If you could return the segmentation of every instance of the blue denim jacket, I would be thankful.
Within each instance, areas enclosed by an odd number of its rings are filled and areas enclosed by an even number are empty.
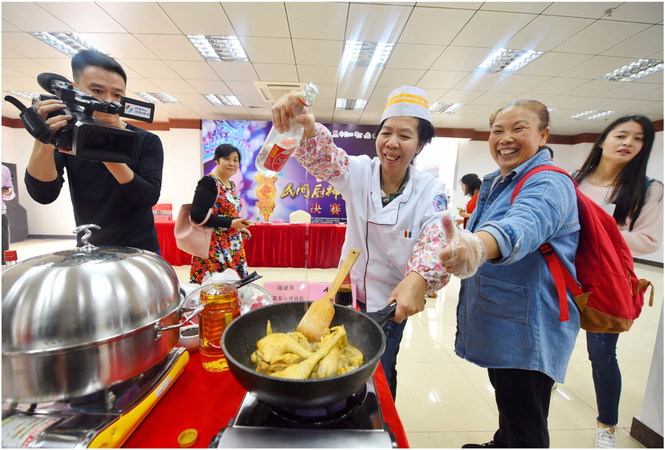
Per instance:
[[[559,305],[555,285],[546,262],[537,247],[548,242],[571,274],[575,275],[574,261],[579,235],[579,225],[574,185],[566,175],[549,171],[536,174],[526,181],[511,207],[512,191],[520,177],[534,167],[551,163],[548,150],[544,149],[515,169],[490,191],[494,180],[501,173],[497,171],[485,177],[480,189],[477,206],[469,220],[466,228],[473,232],[482,230],[491,233],[498,243],[502,257],[484,263],[471,278],[462,280],[457,313],[456,354],[482,367],[493,368],[514,368],[539,371],[562,383],[579,329],[579,313],[569,291],[568,298],[569,321],[559,322]]]

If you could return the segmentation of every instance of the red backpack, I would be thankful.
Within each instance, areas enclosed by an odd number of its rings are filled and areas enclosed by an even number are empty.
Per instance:
[[[577,184],[571,177],[575,186],[580,226],[579,242],[575,258],[576,273],[582,289],[546,242],[539,249],[545,258],[554,279],[559,300],[560,312],[560,321],[568,320],[566,288],[572,293],[579,310],[581,328],[594,333],[617,333],[629,330],[634,320],[639,317],[644,303],[644,291],[651,285],[651,294],[649,305],[653,305],[653,285],[648,280],[640,279],[635,275],[632,255],[613,218],[591,199],[579,191]],[[560,172],[570,177],[566,171],[556,166],[544,165],[532,169],[520,179],[512,193],[511,205],[523,185],[531,175],[544,170]]]

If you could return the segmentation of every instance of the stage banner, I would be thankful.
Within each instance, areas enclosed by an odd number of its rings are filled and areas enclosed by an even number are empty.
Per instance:
[[[234,121],[202,120],[202,133],[203,172],[208,175],[215,166],[214,153],[217,146],[223,143],[234,145],[241,151],[241,169],[231,179],[235,184],[241,196],[243,204],[243,216],[253,221],[262,222],[288,222],[290,213],[300,209],[311,213],[313,223],[346,223],[345,203],[340,193],[323,180],[318,180],[307,172],[293,157],[289,158],[283,170],[275,177],[265,177],[256,170],[255,159],[271,128],[272,123],[268,121]],[[336,145],[344,150],[350,155],[361,155],[376,156],[374,141],[376,126],[345,124],[323,124],[331,131]]]

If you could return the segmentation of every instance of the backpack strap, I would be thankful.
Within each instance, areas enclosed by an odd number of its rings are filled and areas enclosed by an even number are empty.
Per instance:
[[[566,286],[574,296],[583,295],[582,291],[575,279],[563,265],[558,257],[548,243],[544,243],[538,249],[544,257],[554,280],[559,301],[560,314],[559,318],[560,322],[569,320],[569,315],[566,290]],[[549,165],[541,165],[527,172],[518,182],[513,191],[511,198],[511,204],[513,203],[523,185],[528,178],[536,173],[543,171],[554,171],[562,173],[568,176],[573,182],[577,191],[577,184],[566,171],[557,166]]]

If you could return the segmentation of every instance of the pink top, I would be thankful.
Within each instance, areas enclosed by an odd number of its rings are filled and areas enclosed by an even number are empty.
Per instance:
[[[660,246],[663,233],[663,184],[655,181],[650,184],[646,194],[645,202],[632,230],[628,231],[633,218],[628,217],[626,225],[620,225],[619,228],[633,256],[637,256],[655,252]],[[579,190],[604,208],[610,215],[614,205],[606,203],[612,192],[612,187],[605,187],[593,185],[584,180],[579,185]]]

